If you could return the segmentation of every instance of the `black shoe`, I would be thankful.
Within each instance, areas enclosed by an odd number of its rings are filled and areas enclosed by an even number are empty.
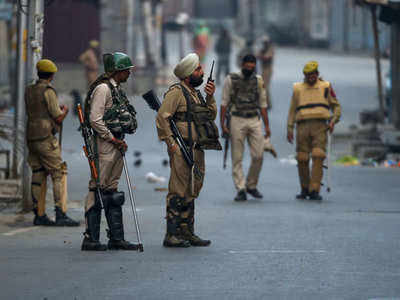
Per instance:
[[[35,215],[35,217],[33,223],[36,226],[55,226],[56,224],[55,222],[48,218],[49,217],[45,214],[42,216]]]
[[[244,189],[240,190],[239,190],[235,198],[234,197],[234,201],[240,202],[245,201],[247,201],[247,197],[246,193]]]
[[[301,193],[296,195],[296,199],[303,200],[305,200],[309,195],[309,193],[308,189],[306,189],[302,188],[301,192],[299,192]]]
[[[56,214],[56,219],[55,226],[59,226],[62,227],[64,226],[69,227],[73,227],[80,226],[80,223],[74,220],[69,217],[58,207],[55,208]]]
[[[255,198],[259,198],[257,199],[263,198],[263,195],[259,192],[257,188],[252,189],[246,188],[246,192],[253,196]]]
[[[108,249],[111,250],[135,250],[133,251],[139,250],[139,246],[138,244],[134,244],[124,240],[112,240],[110,239],[108,243]]]
[[[309,199],[312,200],[319,201],[323,200],[322,196],[320,196],[318,192],[314,191],[312,191],[309,195]]]
[[[107,250],[107,246],[105,244],[101,244],[99,241],[95,241],[85,235],[84,239],[81,246],[81,250],[84,251],[105,251]]]

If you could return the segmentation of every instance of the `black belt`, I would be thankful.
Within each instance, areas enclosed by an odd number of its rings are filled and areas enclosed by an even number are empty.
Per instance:
[[[232,115],[243,118],[252,118],[258,116],[259,116],[258,112],[247,112],[235,111],[231,113],[233,114]]]
[[[314,103],[310,104],[299,106],[296,108],[296,111],[298,111],[302,109],[312,108],[317,107],[323,107],[329,110],[330,109],[329,105],[320,103]]]

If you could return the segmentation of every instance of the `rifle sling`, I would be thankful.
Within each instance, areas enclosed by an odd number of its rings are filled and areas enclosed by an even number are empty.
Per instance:
[[[188,92],[184,86],[180,85],[187,104],[186,119],[188,126],[188,147],[191,154],[191,156],[193,156],[192,149],[193,141],[191,124],[192,120],[191,115],[191,101],[190,96]]]

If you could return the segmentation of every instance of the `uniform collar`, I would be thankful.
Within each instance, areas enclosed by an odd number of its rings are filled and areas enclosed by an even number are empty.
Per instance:
[[[115,80],[115,79],[111,77],[109,81],[110,81],[110,82],[114,87],[118,87],[119,86]]]
[[[195,88],[188,86],[183,80],[179,83],[182,83],[180,84],[184,86],[184,88],[186,88],[193,96],[197,95],[196,89],[193,89]]]
[[[47,85],[52,86],[51,82],[48,81],[44,79],[39,79],[35,82],[38,84],[46,84]]]

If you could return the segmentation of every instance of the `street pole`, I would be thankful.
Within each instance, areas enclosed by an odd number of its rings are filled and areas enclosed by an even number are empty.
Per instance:
[[[153,32],[152,27],[152,5],[150,0],[143,0],[141,1],[142,7],[142,26],[144,35],[144,46],[146,59],[146,63],[147,67],[153,67],[155,63],[153,55],[154,51],[153,47],[155,43],[152,43]]]
[[[391,102],[392,100],[392,118],[395,128],[400,129],[400,20],[394,20],[391,26],[391,63],[392,97]]]
[[[134,4],[135,0],[127,0],[127,13],[126,42],[126,52],[129,57],[133,58],[133,43],[134,33],[133,29],[134,23]]]
[[[28,25],[27,61],[26,62],[26,80],[25,85],[32,84],[36,75],[36,64],[42,57],[43,32],[44,16],[44,5],[43,0],[29,0]],[[23,194],[22,211],[27,212],[32,210],[31,191],[30,187],[31,175],[29,167],[27,163],[27,155],[28,157],[27,147],[24,147],[23,158],[23,167],[22,178]],[[25,129],[25,123],[23,121],[24,129]],[[24,131],[24,141],[25,139],[25,130]]]
[[[380,55],[379,37],[377,21],[376,10],[376,5],[371,5],[372,23],[374,38],[375,51],[376,71],[377,75],[378,91],[379,104],[380,112],[380,117],[382,121],[384,117],[384,102],[382,84],[381,74]]]
[[[21,125],[24,119],[24,92],[25,78],[26,46],[26,34],[27,16],[25,11],[27,0],[20,0],[17,15],[17,30],[18,34],[17,41],[17,54],[16,65],[15,92],[14,91],[15,98],[14,109],[15,107],[14,120],[14,134],[13,149],[12,172],[12,178],[18,178],[18,164],[19,160],[18,149],[24,148],[19,143],[24,139],[20,136],[20,132],[25,129]]]

